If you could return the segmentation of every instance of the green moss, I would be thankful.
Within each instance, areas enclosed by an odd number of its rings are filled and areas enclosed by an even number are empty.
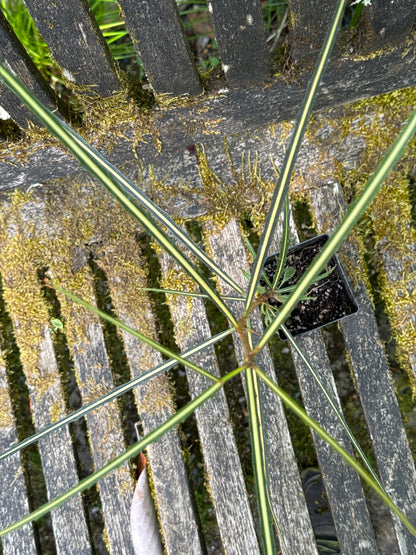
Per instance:
[[[219,230],[233,218],[241,219],[246,217],[250,219],[255,229],[259,230],[264,223],[266,214],[266,205],[269,201],[275,186],[274,182],[262,178],[259,168],[257,157],[245,159],[243,155],[241,162],[241,170],[236,170],[227,142],[225,140],[224,148],[232,178],[228,183],[210,168],[208,159],[203,148],[198,148],[198,171],[206,196],[206,200],[210,202],[205,218],[216,224]]]
[[[410,360],[416,356],[416,328],[413,318],[416,308],[414,290],[415,270],[413,264],[416,233],[412,223],[412,210],[409,194],[409,176],[416,166],[416,142],[414,139],[408,146],[403,158],[390,174],[367,212],[365,217],[358,230],[364,240],[368,233],[373,235],[376,248],[379,255],[377,267],[382,298],[391,323],[393,334],[398,346],[399,361],[409,372],[415,393],[414,372],[410,366]],[[412,88],[383,95],[374,99],[368,99],[357,104],[353,108],[356,124],[354,133],[365,139],[366,145],[359,167],[350,172],[343,170],[340,181],[346,184],[347,191],[353,197],[359,193],[374,170],[381,156],[393,142],[400,130],[403,122],[408,116],[416,98],[416,89]],[[393,277],[397,268],[401,268],[401,278]],[[357,113],[359,120],[357,124]]]
[[[37,265],[44,251],[44,244],[41,237],[36,233],[35,225],[28,225],[23,216],[23,210],[32,200],[31,195],[17,192],[12,195],[10,205],[4,205],[0,218],[0,227],[2,231],[0,238],[0,245],[2,264],[2,269],[4,273],[4,297],[6,305],[14,321],[18,323],[15,333],[22,363],[29,382],[38,399],[43,396],[57,378],[53,372],[48,372],[45,376],[40,372],[39,367],[40,345],[43,340],[43,329],[48,325],[49,317],[37,279]]]
[[[0,390],[0,428],[5,429],[10,427],[14,427],[15,422],[14,421],[12,410],[11,402],[9,394],[6,388]]]

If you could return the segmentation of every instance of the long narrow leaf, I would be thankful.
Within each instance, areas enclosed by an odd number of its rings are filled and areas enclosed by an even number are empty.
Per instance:
[[[278,262],[274,279],[272,286],[272,289],[276,289],[279,283],[286,262],[290,239],[290,223],[289,204],[289,200],[286,194],[284,201],[284,213],[282,231],[282,235],[280,243]],[[282,280],[282,284],[284,283]]]
[[[81,481],[74,487],[64,493],[53,500],[43,505],[28,515],[12,524],[0,531],[0,537],[20,528],[26,524],[43,516],[64,503],[74,496],[91,487],[98,481],[103,478],[129,460],[135,457],[150,444],[155,442],[169,430],[183,421],[197,408],[205,402],[211,397],[230,379],[236,376],[245,367],[241,367],[229,373],[177,412],[163,424],[148,434],[141,440],[130,447],[122,454],[115,458],[100,469]]]
[[[372,477],[378,484],[380,488],[384,490],[384,487],[372,467],[361,447],[352,432],[345,419],[343,414],[339,409],[336,403],[333,399],[319,376],[306,356],[284,324],[283,324],[281,329],[283,330],[292,346],[296,351],[315,380],[324,394],[328,402],[347,434],[350,440]]]
[[[134,190],[129,191],[126,195],[126,190],[120,186],[121,173],[108,167],[103,163],[104,159],[97,151],[97,155],[87,144],[87,143],[51,112],[16,78],[15,78],[0,61],[0,78],[32,112],[52,134],[56,136],[78,160],[80,164],[108,190],[118,201],[144,228],[184,269],[209,296],[212,301],[234,326],[238,327],[237,321],[215,290],[176,245],[165,231],[155,221],[151,215],[131,200]],[[164,225],[168,225],[168,220],[163,220]]]
[[[289,409],[293,411],[304,423],[310,427],[325,441],[330,445],[330,447],[342,456],[345,461],[356,470],[363,480],[377,493],[396,515],[414,536],[416,536],[416,528],[408,519],[404,513],[400,510],[392,500],[367,471],[363,469],[361,465],[357,462],[355,458],[342,448],[335,439],[331,436],[314,420],[283,390],[269,378],[266,374],[256,367],[255,369],[260,378],[268,385],[268,387],[278,395]]]
[[[90,145],[70,127],[51,112],[27,90],[25,86],[12,76],[5,66],[0,61],[0,78],[36,116],[48,130],[58,138],[89,172],[89,168],[85,164],[85,156],[92,161],[112,179],[113,183],[117,183],[130,197],[135,199],[141,206],[147,210],[162,224],[171,232],[174,238],[183,244],[214,273],[220,277],[239,293],[243,293],[241,287],[235,282],[207,255],[203,249],[192,240],[189,236],[168,214],[149,199],[139,187],[125,176],[98,151]],[[76,142],[80,150],[74,151],[73,146]],[[80,155],[81,151],[84,156]]]
[[[257,378],[256,374],[252,368],[247,368],[245,373],[246,379],[248,408],[250,427],[250,435],[252,447],[252,451],[253,467],[255,476],[256,492],[261,529],[262,540],[265,554],[272,555],[275,553],[275,547],[269,503],[268,486],[266,470],[265,457],[264,441],[262,429],[262,420]]]
[[[148,292],[152,292],[168,294],[183,296],[201,298],[205,298],[205,299],[209,298],[208,295],[202,293],[185,291],[181,290],[177,290],[161,288],[150,288],[144,287],[140,289]],[[245,301],[244,297],[237,297],[231,296],[221,295],[222,300]]]
[[[171,217],[148,198],[142,190],[140,189],[114,166],[103,157],[101,153],[89,145],[83,138],[78,135],[68,126],[64,124],[73,137],[84,150],[88,156],[92,157],[106,169],[108,175],[114,178],[126,192],[142,206],[155,216],[155,218],[170,230],[174,238],[181,242],[202,262],[214,273],[220,277],[232,287],[236,291],[243,293],[241,287],[224,272],[189,236],[181,227],[177,225]]]
[[[308,121],[309,116],[312,110],[320,81],[336,39],[341,22],[347,0],[338,0],[337,6],[312,76],[307,88],[303,102],[296,120],[295,126],[279,177],[273,196],[270,208],[262,235],[256,259],[253,265],[252,275],[247,294],[245,311],[248,311],[255,294],[262,270],[273,236],[274,232],[283,203],[288,191],[290,179],[298,151],[300,147]]]
[[[160,374],[173,368],[179,362],[176,360],[169,360],[151,369],[144,372],[139,376],[113,389],[108,393],[82,406],[82,407],[33,435],[12,446],[0,454],[0,460],[12,455],[31,444],[42,439],[60,428],[77,420],[94,410],[153,378]],[[235,331],[233,327],[210,338],[197,346],[190,349],[181,354],[182,358],[187,358],[199,352],[220,341]]]
[[[132,335],[166,356],[171,358],[213,381],[218,381],[218,378],[202,368],[165,347],[154,340],[146,336],[117,319],[94,306],[60,286],[49,282],[49,286],[53,287],[57,291],[61,293],[87,309],[87,310],[96,314],[101,318],[118,327],[128,332]]]
[[[264,347],[288,317],[315,279],[325,266],[352,229],[374,198],[390,170],[394,167],[410,140],[416,132],[416,110],[415,110],[396,140],[384,157],[381,163],[359,196],[350,206],[346,212],[343,219],[322,249],[314,259],[308,269],[297,284],[296,288],[279,310],[278,314],[256,346],[254,350],[256,354]]]

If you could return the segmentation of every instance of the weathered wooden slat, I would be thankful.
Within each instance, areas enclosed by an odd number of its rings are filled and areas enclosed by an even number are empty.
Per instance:
[[[47,401],[59,387],[55,384],[60,376],[55,377],[56,368],[52,364],[51,353],[46,350],[49,344],[48,331],[35,325],[34,315],[28,314],[26,328],[22,327],[22,298],[27,298],[35,314],[40,313],[47,325],[50,319],[47,310],[40,302],[43,298],[39,291],[36,271],[40,264],[50,268],[56,278],[61,275],[63,286],[94,303],[91,278],[88,268],[81,269],[77,275],[72,274],[74,250],[76,244],[84,245],[84,233],[91,230],[77,222],[76,215],[82,219],[82,208],[71,202],[71,195],[65,198],[64,190],[54,197],[45,189],[39,189],[32,199],[20,200],[21,214],[17,222],[11,221],[8,225],[13,230],[13,223],[23,234],[13,237],[15,250],[10,252],[8,267],[16,265],[16,259],[31,265],[31,273],[22,263],[18,271],[24,274],[22,292],[18,298],[20,313],[13,319],[19,323],[16,332],[16,340],[24,331],[34,345],[30,351],[19,349],[28,356],[40,350],[40,372],[31,379],[33,369],[29,367],[26,372],[33,403]],[[114,388],[102,330],[97,318],[62,297],[62,319],[65,323],[65,331],[75,368],[76,376],[83,401],[87,402]],[[106,529],[106,540],[111,551],[130,554],[133,550],[129,531],[130,521],[130,506],[133,490],[132,478],[126,464],[102,480],[98,485]],[[125,448],[118,403],[114,401],[87,415],[86,420],[94,464],[97,469],[122,452]],[[66,470],[70,456],[71,441],[68,432],[65,428],[57,434],[49,436],[40,442],[41,453],[44,446],[53,445],[49,462],[42,460],[46,480],[55,480],[59,485],[61,494],[79,481],[76,476],[70,484]],[[89,553],[91,548],[88,538],[86,546],[71,548],[72,542],[80,542],[83,534],[81,523],[71,528],[71,522],[83,516],[82,506],[71,508],[76,498],[52,512],[52,520],[58,513],[69,520],[65,525],[60,520],[60,529],[54,532],[57,540],[62,534],[62,553]],[[38,410],[43,425],[51,418],[59,418],[63,411],[57,404],[49,403]],[[17,279],[6,281],[10,271],[5,273],[5,293],[6,301],[16,295]],[[68,222],[70,212],[74,212],[74,221]],[[4,248],[2,254],[2,266],[6,262]],[[42,337],[35,342],[39,333]],[[34,407],[35,419],[38,413]]]
[[[358,474],[331,449],[328,444],[313,433],[319,464],[332,514],[341,551],[365,554],[378,553],[378,550],[364,494]],[[321,424],[325,430],[339,442],[348,452],[353,453],[348,437],[322,391],[299,356],[295,349],[291,348],[292,356],[305,409],[309,415]],[[342,414],[341,402],[339,398],[329,360],[320,330],[316,330],[296,338],[296,342],[306,355]],[[278,226],[271,247],[272,252],[279,252],[281,232]],[[291,214],[291,241],[294,245],[299,242],[294,222]]]
[[[388,45],[398,43],[404,39],[411,31],[416,17],[416,6],[413,0],[397,0],[389,3],[379,2],[374,2],[365,8],[365,18],[366,26],[364,39],[368,46],[374,49],[378,49]]]
[[[94,18],[86,0],[71,0],[63,2],[50,2],[46,0],[28,0],[26,4],[30,13],[34,20],[38,29],[45,40],[55,60],[62,68],[64,76],[70,81],[80,86],[89,86],[93,92],[96,92],[103,96],[109,96],[122,88],[117,77],[117,69],[108,49],[107,45]]]
[[[396,292],[397,298],[401,300],[401,303],[395,303],[395,307],[389,306],[390,312],[389,316],[395,320],[395,332],[400,342],[400,335],[403,334],[402,340],[406,344],[401,346],[402,355],[406,360],[408,366],[413,376],[413,382],[416,383],[416,345],[412,344],[411,341],[406,342],[405,338],[409,331],[416,328],[416,317],[415,302],[413,298],[413,292],[416,286],[415,279],[409,279],[408,276],[416,276],[415,251],[415,243],[405,244],[401,242],[399,251],[392,243],[383,249],[380,241],[377,246],[383,261],[385,276],[385,286],[389,292]],[[400,297],[407,297],[409,301],[405,304]],[[390,293],[386,292],[386,296]]]
[[[305,89],[297,83],[288,84],[283,78],[278,78],[272,86],[261,89],[252,88],[231,90],[214,98],[208,98],[187,107],[177,107],[153,112],[153,119],[162,147],[161,153],[156,150],[151,135],[142,136],[147,142],[139,142],[136,149],[138,159],[154,165],[157,178],[176,184],[186,176],[187,188],[186,202],[179,205],[175,200],[168,208],[171,214],[183,217],[183,211],[189,203],[189,191],[195,181],[191,178],[198,173],[188,148],[196,143],[217,145],[222,152],[222,137],[226,136],[234,144],[242,143],[247,140],[236,135],[281,121],[294,119],[302,99]],[[329,66],[324,77],[325,84],[315,105],[318,110],[416,84],[416,73],[414,69],[416,57],[415,44],[389,51],[374,62],[371,58],[349,59]],[[25,156],[1,154],[0,167],[0,190],[43,182],[55,177],[74,176],[79,166],[60,148],[49,148],[32,151],[32,144],[25,150],[22,144],[22,152]],[[137,162],[132,151],[132,143],[122,139],[116,144],[112,138],[103,152],[114,162],[122,167],[126,164],[127,171],[137,172]],[[249,143],[253,150],[266,152],[266,148],[252,133]],[[188,215],[193,217],[201,214],[205,205],[194,205]],[[118,129],[123,135],[133,137],[133,127]],[[301,73],[297,79],[301,83],[309,76]]]
[[[52,110],[55,108],[57,101],[52,90],[45,81],[33,62],[29,57],[0,9],[0,53],[1,59],[34,93],[38,98]],[[6,86],[0,83],[0,104],[21,127],[26,128],[28,125],[28,120],[33,121],[38,125],[38,121],[32,114],[9,90]]]
[[[119,319],[148,336],[155,338],[154,318],[147,296],[140,288],[147,285],[145,271],[142,265],[140,250],[137,243],[137,227],[120,208],[109,207],[104,216],[100,217],[95,228],[103,244],[103,251],[97,262],[106,274],[109,284],[112,301]],[[157,442],[147,447],[147,454],[150,463],[153,486],[166,550],[168,554],[186,553],[192,555],[198,555],[204,552],[201,542],[198,519],[195,514],[194,504],[190,493],[186,466],[182,454],[178,431],[174,428]],[[144,434],[148,433],[167,420],[175,411],[169,378],[164,374],[139,387],[134,390]],[[162,362],[162,356],[128,333],[123,333],[123,339],[130,368],[134,377]],[[109,201],[103,194],[101,202]],[[117,235],[113,233],[114,228],[118,231]]]
[[[69,321],[68,327],[71,332],[71,349],[81,394],[84,402],[88,402],[114,388],[109,362],[101,326],[92,314],[85,314],[77,307],[72,307],[62,298],[62,316]],[[107,539],[110,551],[132,553],[130,529],[130,507],[132,496],[132,477],[126,464],[99,482],[98,486],[100,495]],[[99,469],[122,452],[125,448],[121,425],[121,420],[117,402],[113,401],[88,414],[86,419],[95,468]],[[87,275],[85,280],[77,276],[77,282],[83,286],[76,293],[95,302]],[[61,281],[66,288],[74,292],[74,283],[68,278]]]
[[[231,87],[256,85],[260,86],[269,76],[269,63],[265,37],[263,17],[260,0],[210,0],[208,4],[214,28],[224,72],[228,82]]]
[[[26,515],[29,511],[26,487],[19,453],[0,461],[0,490],[2,494],[2,501],[0,505],[0,524],[1,530]],[[1,358],[1,349],[0,352],[0,450],[3,451],[12,444],[17,442],[17,438],[11,400],[8,393],[8,385],[6,375],[6,369]],[[31,523],[22,528],[5,536],[1,541],[1,547],[3,555],[17,555],[21,554],[36,555],[36,547]]]
[[[60,378],[49,327],[49,314],[38,284],[36,261],[41,252],[34,228],[19,209],[24,210],[25,202],[19,207],[11,204],[10,213],[5,215],[2,221],[3,235],[0,242],[1,254],[1,267],[4,278],[4,296],[7,307],[15,326],[15,336],[30,395],[34,421],[37,428],[42,429],[65,414],[65,407]],[[49,499],[53,499],[75,485],[78,479],[68,428],[64,428],[57,434],[50,435],[39,443],[39,447],[47,492]],[[61,506],[51,513],[56,548],[58,553],[76,552],[91,553],[90,541],[81,498],[79,494],[71,499],[66,508]],[[31,310],[26,310],[24,302],[30,303]],[[29,227],[34,231],[30,237]]]
[[[317,57],[318,51],[322,45],[336,4],[331,0],[325,0],[318,2],[311,0],[288,0],[289,10],[289,22],[291,51],[291,56],[294,63],[302,66],[311,64]]]
[[[397,179],[393,172],[388,178],[379,194],[371,205],[371,222],[375,245],[381,265],[380,272],[380,291],[390,323],[393,335],[396,339],[397,345],[397,357],[409,373],[411,383],[416,385],[416,346],[413,332],[416,328],[416,299],[414,295],[416,284],[416,231],[412,222],[412,205],[409,195],[411,184],[402,179]],[[388,206],[385,204],[388,197]]]
[[[146,75],[157,94],[186,95],[197,95],[202,91],[197,71],[185,39],[176,4],[174,0],[155,0],[150,3],[146,0],[121,0],[120,4],[125,15],[126,25],[146,71]]]
[[[349,261],[350,267],[359,269],[354,276],[350,276],[353,287],[360,309],[358,313],[341,321],[341,328],[344,334],[345,342],[372,443],[380,475],[386,489],[396,503],[405,513],[411,522],[416,522],[416,473],[414,463],[395,394],[370,301],[362,276],[362,272],[357,247],[351,242],[346,242],[343,247],[345,255]],[[345,211],[345,202],[340,187],[337,183],[324,184],[320,187],[315,189],[310,198],[317,224],[321,232],[330,232],[340,219],[340,210]],[[397,519],[393,518],[394,528],[401,553],[410,553],[416,550],[416,540]]]
[[[326,491],[340,546],[342,553],[348,553],[377,554],[378,550],[366,502],[358,474],[349,466],[331,449],[327,443],[314,436],[319,464],[324,481]],[[309,415],[320,423],[327,432],[333,437],[348,451],[352,454],[351,445],[336,416],[322,392],[297,354],[292,350],[293,357],[304,404]],[[295,339],[310,361],[340,410],[342,411],[330,365],[320,331],[315,331]]]
[[[283,408],[282,403],[264,384],[259,384],[265,410],[263,416],[265,425],[268,459],[268,471],[271,500],[288,552],[311,555],[316,552],[316,546],[311,524],[307,510],[295,458]],[[205,228],[209,247],[215,260],[224,271],[242,287],[246,287],[241,269],[248,270],[248,263],[237,221],[233,220],[222,229],[215,228],[215,224],[207,224]],[[276,379],[272,361],[268,349],[264,349],[258,358],[258,362],[262,369],[274,380]],[[251,325],[257,330],[261,330],[261,319],[255,314],[251,320]],[[242,351],[240,342],[235,339],[235,344],[238,362],[242,364]],[[221,283],[223,294],[230,294],[232,290]],[[241,306],[236,306],[236,311],[241,310]]]
[[[222,542],[226,553],[240,553],[261,554],[256,534],[245,485],[224,391],[222,390],[211,399],[198,408],[195,414],[209,483]],[[168,300],[175,328],[175,335],[181,350],[185,350],[209,338],[211,334],[207,316],[201,299],[188,299],[184,297],[176,297]],[[166,255],[161,257],[162,281],[165,287],[181,288],[181,283],[186,283],[186,275],[173,260]],[[210,348],[199,354],[192,357],[192,361],[216,376],[220,374],[214,349]],[[188,384],[192,397],[199,395],[213,383],[193,371],[187,371]]]

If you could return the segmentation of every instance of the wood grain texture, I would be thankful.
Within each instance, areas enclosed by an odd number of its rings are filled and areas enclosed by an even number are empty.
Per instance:
[[[70,316],[78,322],[83,320],[84,326],[77,325],[78,331],[76,340],[71,344],[71,349],[81,393],[85,403],[111,390],[114,386],[103,336],[102,328],[96,319],[91,316],[88,322],[75,308]],[[132,551],[129,520],[133,486],[130,472],[126,464],[99,481],[98,486],[101,500],[107,540],[111,550],[128,553]],[[113,401],[88,414],[86,419],[95,467],[99,469],[125,450],[124,440],[121,427],[121,420],[117,402]]]
[[[77,85],[90,87],[92,92],[96,92],[103,96],[109,96],[121,88],[117,75],[117,68],[86,0],[71,0],[63,2],[50,2],[46,0],[28,0],[27,7],[37,27],[47,44],[55,60],[61,67],[66,78]]]
[[[262,127],[294,118],[301,103],[310,73],[300,71],[296,82],[289,83],[282,77],[275,78],[270,87],[239,89],[224,91],[215,96],[202,98],[189,106],[172,107],[154,112],[152,116],[162,147],[162,152],[156,151],[151,135],[144,135],[145,142],[139,142],[136,148],[137,158],[145,164],[152,164],[161,176],[170,176],[173,182],[183,179],[187,175],[190,164],[188,147],[200,143],[206,145],[221,143],[222,137],[237,138],[236,143],[244,141],[248,131],[257,130]],[[414,41],[406,45],[398,46],[373,60],[371,56],[358,58],[352,57],[329,65],[325,73],[315,107],[317,111],[416,84],[416,74],[413,70],[416,58],[416,46]],[[32,151],[31,147],[22,152],[27,156],[2,155],[0,162],[0,190],[42,182],[58,177],[73,176],[79,166],[60,148],[54,147]],[[114,143],[112,138],[106,147],[100,147],[109,158],[120,166],[124,164],[137,167],[137,160],[129,142],[124,139]],[[132,126],[119,130],[124,136],[133,137]]]
[[[177,7],[174,0],[154,0],[151,4],[146,0],[121,0],[120,4],[125,15],[126,25],[146,71],[146,75],[157,94],[184,95],[198,95],[202,90],[197,71],[185,38]]]
[[[164,546],[168,554],[186,553],[190,555],[198,555],[203,553],[200,527],[190,490],[186,466],[177,429],[173,429],[156,442],[147,447],[147,455],[151,469],[152,483],[157,501],[157,507],[163,534]],[[107,213],[108,221],[101,220],[102,232],[100,236],[103,242],[103,254],[97,262],[106,274],[116,312],[120,320],[144,334],[156,339],[155,320],[147,295],[140,288],[147,285],[145,271],[137,241],[137,226],[118,209]],[[144,434],[148,433],[166,421],[175,411],[172,389],[167,375],[163,374],[138,387],[134,391]],[[132,376],[135,377],[163,362],[162,355],[149,347],[130,334],[123,332],[123,339]],[[122,241],[111,232],[116,218],[118,231],[123,237]]]
[[[290,12],[289,19],[290,41],[292,46],[291,51],[291,55],[294,63],[301,65],[305,64],[310,66],[317,58],[318,52],[322,45],[334,11],[336,3],[331,0],[322,0],[318,2],[311,0],[289,0],[288,4]]]
[[[4,296],[7,308],[15,327],[15,336],[29,392],[34,422],[37,429],[42,429],[53,421],[65,415],[65,406],[60,377],[49,326],[49,315],[38,282],[36,261],[32,242],[35,238],[25,236],[23,221],[25,217],[20,213],[12,213],[9,220],[7,216],[2,225],[17,225],[21,234],[17,233],[4,234],[0,243],[1,255],[0,269],[4,278]],[[50,435],[39,443],[39,447],[48,499],[52,500],[72,487],[78,482],[75,460],[68,428],[64,428],[57,434]],[[65,554],[69,551],[87,553],[91,552],[89,537],[81,497],[77,495],[68,501],[67,506],[62,506],[51,512],[52,523],[57,552]],[[36,316],[22,309],[22,292],[26,300],[30,299]],[[28,218],[25,223],[30,226]]]
[[[416,522],[416,473],[414,463],[407,438],[382,345],[378,332],[374,314],[369,296],[362,278],[362,271],[356,246],[351,242],[346,242],[344,252],[353,267],[357,268],[357,272],[351,277],[354,293],[360,307],[359,312],[341,321],[341,327],[363,409],[368,431],[370,435],[381,479],[387,491],[396,503],[405,513],[411,522]],[[340,186],[335,182],[316,189],[310,200],[320,231],[330,232],[340,219],[340,210],[346,209]],[[393,518],[396,535],[401,553],[410,553],[416,550],[416,540],[397,519]]]
[[[341,551],[347,553],[377,554],[378,550],[364,494],[359,476],[329,445],[313,433],[317,456],[338,538]],[[315,420],[352,455],[353,450],[347,435],[319,386],[295,349],[290,347],[305,410]],[[296,337],[297,343],[322,381],[341,414],[342,409],[329,359],[320,329]],[[280,223],[277,227],[270,249],[271,254],[279,251],[281,232]],[[290,216],[290,236],[292,245],[299,243],[291,209]]]
[[[0,524],[1,530],[26,515],[29,511],[25,481],[19,453],[0,461],[0,490],[2,494],[2,501],[0,505]],[[17,435],[11,400],[9,395],[6,370],[1,357],[2,353],[0,348],[0,451],[2,452],[11,445],[17,442]],[[32,524],[28,525],[3,537],[1,541],[1,547],[3,555],[18,555],[23,554],[36,555],[36,548]]]
[[[54,110],[57,104],[57,100],[52,90],[48,85],[33,62],[27,54],[0,9],[0,52],[1,60],[7,67],[13,71],[16,75],[49,109]],[[39,125],[38,121],[31,113],[15,96],[6,86],[0,83],[1,105],[10,115],[12,119],[25,129],[28,125],[28,121],[32,121]]]
[[[270,493],[273,507],[286,545],[289,552],[310,555],[316,552],[316,546],[310,521],[306,506],[297,466],[282,404],[280,400],[264,385],[260,383],[260,389],[264,411],[263,417],[265,425],[268,459],[268,469]],[[219,266],[242,287],[247,287],[241,269],[249,270],[246,254],[237,222],[233,220],[220,230],[211,225],[207,224],[206,229],[208,244],[214,258]],[[276,376],[269,350],[265,348],[258,357],[258,365],[276,382]],[[261,320],[257,314],[251,320],[251,324],[259,333],[262,328]],[[242,364],[242,353],[240,341],[235,338],[235,345],[238,361]],[[221,288],[224,294],[230,294],[230,289],[221,283]],[[233,306],[237,311],[241,310],[241,306]]]
[[[214,398],[210,399],[197,409],[195,414],[206,470],[207,478],[215,509],[216,516],[225,553],[245,554],[261,554],[248,499],[236,444],[224,391],[220,390]],[[175,336],[182,351],[200,343],[211,336],[208,320],[202,300],[197,298],[190,300],[185,297],[176,297],[168,300],[175,328]],[[210,348],[190,359],[217,377],[220,373],[214,349]],[[186,372],[191,396],[195,397],[212,385],[211,381],[191,370]],[[164,277],[175,275],[175,282],[179,283],[185,280],[185,274],[172,259],[165,255],[160,258]]]
[[[393,0],[388,3],[382,2],[375,2],[365,8],[363,15],[365,20],[365,35],[364,39],[367,43],[367,48],[378,49],[392,44],[396,44],[403,40],[411,32],[416,16],[416,6],[413,0]]]
[[[266,46],[262,8],[259,0],[210,0],[208,4],[218,46],[223,69],[228,83],[231,87],[258,86],[269,77],[269,64]]]

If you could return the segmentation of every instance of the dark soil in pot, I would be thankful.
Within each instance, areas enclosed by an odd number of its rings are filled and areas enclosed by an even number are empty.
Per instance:
[[[292,312],[290,317],[286,320],[285,325],[292,335],[299,335],[331,323],[358,311],[358,305],[353,295],[344,273],[336,256],[332,256],[325,271],[334,268],[331,274],[312,285],[307,295],[314,299],[302,300]],[[285,283],[284,287],[295,285],[299,280],[328,239],[328,235],[322,235],[308,240],[290,249],[287,256],[286,267],[293,267],[297,272]],[[264,270],[270,281],[272,281],[276,270],[276,255],[272,255],[266,259]],[[276,307],[282,306],[276,299],[270,299],[268,303]],[[286,335],[279,330],[280,339],[287,339]],[[265,286],[265,282],[260,281],[261,285]]]

